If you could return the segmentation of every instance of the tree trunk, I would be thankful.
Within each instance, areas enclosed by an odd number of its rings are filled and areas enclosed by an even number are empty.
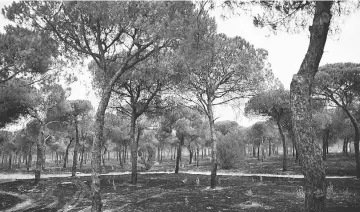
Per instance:
[[[137,164],[138,150],[138,146],[136,136],[136,120],[137,118],[134,109],[133,109],[131,117],[130,130],[131,149],[131,157],[132,169],[131,182],[132,184],[136,184],[137,182]]]
[[[269,152],[268,155],[270,158],[272,149],[271,146],[271,141],[269,139],[268,143],[269,141],[269,150],[268,148]]]
[[[286,171],[287,169],[287,151],[286,140],[283,132],[282,127],[280,123],[280,120],[277,120],[277,124],[280,136],[281,136],[283,147],[283,171]]]
[[[8,162],[9,166],[8,169],[11,170],[12,168],[12,152],[10,152],[8,158]]]
[[[162,152],[164,152],[164,147],[161,147],[160,151],[161,149],[160,159],[160,163],[161,163],[163,159],[163,155],[166,154]]]
[[[119,153],[118,151],[119,162],[121,169],[124,165],[123,160],[123,158],[122,154],[121,154],[123,150],[120,148]],[[124,150],[124,147],[123,148]]]
[[[326,151],[326,145],[327,137],[326,139],[327,135],[326,130],[323,134],[323,138],[322,141],[323,139],[322,150],[322,157],[325,162],[327,154]]]
[[[176,162],[175,173],[176,175],[179,171],[179,167],[181,158],[181,153],[182,147],[184,144],[184,139],[183,137],[179,139],[179,145],[177,149]]]
[[[103,142],[103,134],[105,113],[111,94],[112,85],[114,84],[115,78],[113,78],[107,87],[103,90],[101,98],[95,117],[94,129],[95,133],[95,137],[93,141],[91,159],[92,176],[91,177],[92,180],[91,185],[91,193],[92,205],[91,212],[101,212],[102,204],[101,200],[100,187],[101,162],[101,149]]]
[[[360,178],[360,165],[359,148],[359,143],[360,135],[359,124],[355,118],[352,115],[346,107],[342,107],[344,111],[348,116],[349,117],[354,129],[355,136],[354,137],[354,148],[355,154],[356,168],[357,178]]]
[[[36,183],[40,181],[41,172],[42,168],[43,157],[44,137],[44,132],[45,126],[42,122],[39,130],[39,134],[37,140],[37,158],[35,172],[35,181]]]
[[[193,150],[192,152],[189,148],[189,164],[192,164],[193,154]]]
[[[106,167],[105,166],[105,160],[107,149],[106,145],[103,145],[104,149],[104,151],[101,158],[102,158],[103,168],[104,171]]]
[[[347,149],[348,143],[347,142],[347,138],[344,138],[343,143],[343,153],[344,155],[348,155]]]
[[[199,158],[200,160],[199,154],[200,150],[198,146],[197,148],[197,156],[196,165],[198,168],[199,164]]]
[[[29,147],[28,162],[27,167],[27,171],[29,171],[30,167],[31,169],[32,159],[32,147],[33,143],[31,143]]]
[[[212,103],[210,95],[208,95],[208,100],[207,109],[209,122],[210,128],[210,138],[212,146],[211,151],[212,167],[211,171],[210,186],[213,190],[216,186],[216,182],[217,182],[216,178],[218,162],[217,155],[217,142],[215,132],[214,120],[213,113]]]
[[[260,143],[257,149],[257,159],[260,160]]]
[[[66,168],[67,163],[68,159],[68,155],[69,149],[71,144],[74,139],[72,138],[71,138],[68,145],[67,146],[65,151],[64,162],[63,168]]]
[[[81,152],[80,167],[78,168],[82,169],[83,168],[84,156],[85,147],[83,144]]]
[[[77,116],[75,116],[75,134],[76,132],[75,137],[76,135],[74,148],[73,155],[73,161],[72,172],[72,176],[73,178],[76,174],[76,170],[78,154],[79,138],[78,123]]]
[[[177,147],[174,147],[173,158],[174,159],[175,159],[177,150]]]
[[[305,199],[305,210],[309,212],[322,212],[325,210],[326,192],[326,185],[324,165],[321,156],[321,150],[315,142],[315,137],[313,129],[311,126],[312,121],[311,106],[311,89],[315,74],[318,70],[320,60],[321,60],[328,33],[331,17],[331,9],[333,2],[319,1],[315,3],[315,12],[313,21],[313,25],[309,28],[310,32],[310,43],[307,52],[299,70],[298,74],[294,75],[290,86],[291,96],[291,105],[292,117],[295,140],[299,153],[302,169],[304,175]]]
[[[46,144],[45,146],[46,139],[44,139],[43,146],[43,150],[42,163],[42,167],[41,165],[42,170],[45,170],[46,154]]]
[[[157,156],[157,160],[160,164],[161,153],[160,146],[158,146],[157,150],[158,154]]]
[[[256,149],[255,145],[252,145],[252,150],[254,159],[256,156]]]

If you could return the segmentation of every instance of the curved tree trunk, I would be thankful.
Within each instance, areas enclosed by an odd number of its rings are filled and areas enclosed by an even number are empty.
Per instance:
[[[313,25],[309,27],[310,33],[310,41],[308,49],[299,71],[298,74],[294,75],[290,86],[291,96],[291,104],[293,128],[294,130],[295,143],[299,152],[300,159],[304,176],[305,198],[305,210],[309,212],[322,212],[325,210],[326,196],[326,189],[325,170],[321,155],[321,150],[315,142],[315,137],[313,129],[311,126],[312,121],[311,106],[311,89],[315,74],[317,73],[320,61],[322,57],[328,33],[331,17],[331,9],[333,2],[319,1],[315,3],[315,12],[313,20]]]
[[[92,147],[91,162],[92,173],[91,177],[92,181],[91,184],[91,191],[92,205],[91,212],[101,212],[102,204],[101,200],[100,187],[101,162],[101,148],[103,141],[103,133],[104,125],[105,113],[111,94],[111,90],[112,86],[109,85],[103,92],[101,98],[95,117],[94,129],[95,133],[94,139]]]
[[[68,153],[70,146],[71,145],[73,140],[75,139],[71,138],[69,143],[66,148],[65,153],[65,155],[63,159],[64,159],[63,169],[64,168],[66,168],[68,160]]]
[[[344,111],[348,116],[349,117],[352,124],[354,128],[354,135],[355,133],[354,140],[354,148],[355,154],[356,168],[357,178],[360,178],[360,165],[359,148],[359,143],[360,135],[359,124],[357,121],[352,115],[346,107],[342,107]]]

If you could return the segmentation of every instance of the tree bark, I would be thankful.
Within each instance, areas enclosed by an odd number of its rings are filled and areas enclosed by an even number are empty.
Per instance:
[[[94,125],[95,131],[95,136],[92,147],[91,162],[92,173],[91,178],[92,179],[91,186],[91,193],[92,205],[91,212],[101,212],[102,204],[101,199],[100,188],[101,160],[101,148],[103,141],[103,135],[104,123],[105,113],[111,94],[112,84],[110,83],[108,87],[104,89],[102,95],[95,117],[95,121]]]
[[[343,145],[343,151],[344,155],[348,156],[348,138],[344,138]]]
[[[199,156],[200,150],[198,146],[197,149],[197,156],[196,160],[197,158],[196,163],[197,168],[199,166],[199,162],[200,156],[199,158],[200,154]]]
[[[42,168],[43,158],[44,137],[44,134],[45,126],[42,122],[39,130],[39,134],[37,140],[37,158],[35,172],[35,183],[39,182],[40,180]]]
[[[74,139],[72,138],[71,138],[68,145],[67,146],[65,151],[64,162],[63,168],[66,168],[67,163],[68,159],[68,152],[71,144]]]
[[[84,155],[85,147],[83,144],[81,152],[80,167],[78,168],[82,169],[83,167]]]
[[[280,136],[281,136],[283,147],[283,171],[287,171],[287,150],[286,141],[282,128],[280,121],[281,120],[277,120],[277,124]]]
[[[193,155],[193,151],[189,149],[189,164],[192,164]]]
[[[211,175],[210,182],[210,186],[213,190],[216,186],[216,182],[217,182],[216,178],[218,162],[217,155],[217,142],[215,132],[214,120],[213,113],[212,102],[209,96],[211,95],[208,95],[208,100],[207,109],[209,122],[210,128],[210,138],[212,146],[211,150],[212,164]]]
[[[135,111],[133,109],[131,117],[130,130],[131,149],[131,157],[132,169],[131,182],[132,184],[136,184],[137,182],[137,164],[138,150],[138,146],[136,136],[136,119],[137,119]]]
[[[160,146],[158,146],[157,151],[158,152],[157,156],[157,160],[160,164],[161,153]]]
[[[359,148],[359,143],[360,135],[359,124],[355,118],[354,118],[350,112],[346,107],[342,107],[344,111],[348,116],[349,117],[354,129],[355,136],[354,137],[354,149],[355,153],[356,169],[357,178],[360,178],[360,165]]]
[[[75,137],[76,135],[74,148],[73,155],[73,161],[72,172],[72,176],[73,178],[76,174],[76,170],[78,154],[79,138],[78,124],[77,115],[75,118]]]
[[[265,138],[262,138],[261,142],[261,146],[262,158],[262,163],[266,158],[264,143]]]
[[[323,136],[323,148],[322,146],[323,153],[322,155],[324,162],[327,158],[327,146],[329,135],[329,130],[325,130]]]
[[[12,168],[12,152],[10,151],[8,158],[8,162],[9,166],[8,169],[11,170]]]
[[[183,137],[179,139],[179,145],[177,149],[176,162],[175,173],[176,175],[179,171],[179,168],[181,157],[182,146],[184,145],[184,139]]]
[[[294,75],[290,86],[291,96],[291,102],[292,118],[295,141],[299,154],[304,176],[305,198],[305,210],[309,212],[322,212],[325,210],[326,198],[326,185],[324,165],[321,156],[321,151],[318,145],[314,142],[315,140],[314,130],[311,126],[312,121],[311,106],[311,89],[315,74],[317,73],[320,61],[322,57],[324,48],[326,41],[331,18],[331,9],[333,2],[319,1],[315,3],[315,12],[313,21],[313,25],[309,28],[310,32],[310,41],[308,49],[299,71],[298,74]]]
[[[268,142],[269,142],[269,147],[268,151],[269,151],[268,155],[270,158],[272,149],[271,147],[271,143],[270,138]]]
[[[32,159],[32,147],[33,143],[31,143],[29,147],[28,162],[27,167],[27,171],[29,171],[30,167],[31,169]]]

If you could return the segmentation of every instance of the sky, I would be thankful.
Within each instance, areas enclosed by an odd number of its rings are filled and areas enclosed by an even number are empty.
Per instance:
[[[296,34],[291,34],[284,32],[279,32],[275,34],[271,34],[268,30],[256,28],[253,24],[252,19],[246,16],[239,16],[233,15],[224,20],[217,14],[216,18],[219,33],[223,33],[229,36],[241,36],[252,44],[257,48],[262,48],[268,50],[269,55],[268,60],[270,63],[274,74],[283,84],[286,89],[290,89],[290,83],[293,75],[298,71],[307,49],[309,41],[309,33],[306,31]],[[360,63],[360,11],[358,11],[345,18],[344,22],[339,24],[341,31],[329,37],[326,44],[323,57],[320,64],[321,65],[328,63],[345,62],[353,62]],[[91,76],[88,72],[84,71],[78,81],[71,86],[73,92],[69,99],[88,99],[92,101],[95,106],[98,102],[91,88]],[[234,110],[231,106],[217,106],[215,109],[215,116],[220,120],[231,120],[236,121],[243,126],[248,126],[258,121],[258,117],[251,118],[243,117],[242,112],[243,108]],[[0,17],[0,32],[4,26],[8,23],[2,15]],[[12,2],[11,0],[0,1],[0,8]],[[220,12],[215,13],[220,14]]]

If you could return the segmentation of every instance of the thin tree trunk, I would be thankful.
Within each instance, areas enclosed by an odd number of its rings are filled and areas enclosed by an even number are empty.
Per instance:
[[[280,120],[277,120],[277,124],[280,136],[281,136],[283,147],[283,171],[286,171],[287,169],[287,150],[285,137],[280,123]]]
[[[67,146],[65,151],[65,155],[63,159],[64,159],[64,163],[63,168],[66,168],[68,160],[68,155],[69,149],[71,144],[74,139],[72,138],[71,138],[68,145]]]
[[[32,159],[32,147],[33,143],[31,143],[29,147],[29,153],[28,158],[27,171],[29,171],[30,167],[31,169]]]
[[[326,130],[323,134],[323,138],[322,141],[323,139],[322,150],[322,157],[324,161],[325,161],[327,157],[325,156],[327,156],[326,149],[326,143],[327,137],[326,139],[327,135]]]
[[[39,134],[37,140],[37,158],[35,172],[35,181],[36,183],[40,181],[42,167],[43,157],[44,137],[44,131],[45,127],[43,123],[42,122],[39,130]]]
[[[136,184],[137,182],[137,169],[138,145],[136,137],[136,119],[137,119],[135,111],[133,109],[131,117],[130,131],[131,149],[131,157],[132,169],[131,182],[132,184]],[[139,129],[138,130],[139,132]]]
[[[217,182],[216,178],[217,172],[218,163],[217,154],[217,142],[215,132],[214,120],[213,113],[212,103],[211,98],[212,98],[208,93],[207,108],[208,116],[210,128],[210,138],[212,146],[211,151],[212,167],[211,171],[210,186],[213,190],[216,186],[216,182]]]
[[[264,138],[262,138],[261,141],[261,156],[262,154],[261,158],[262,162],[264,161],[265,157],[265,153],[264,149],[265,151],[264,144]]]
[[[198,168],[199,164],[199,158],[200,160],[199,154],[200,150],[198,146],[197,148],[197,156],[196,165]]]
[[[360,178],[360,165],[359,148],[359,143],[360,135],[359,124],[355,118],[354,118],[346,107],[343,107],[343,109],[350,119],[351,122],[353,126],[355,135],[354,138],[354,148],[355,154],[356,168],[357,178]]]
[[[72,174],[73,178],[76,174],[76,170],[78,154],[79,138],[78,123],[77,116],[75,116],[75,137],[76,135],[74,148],[73,155],[73,159]]]
[[[300,159],[304,176],[305,198],[305,210],[308,212],[322,212],[325,210],[326,194],[326,182],[324,165],[321,156],[321,150],[315,142],[315,137],[313,129],[311,126],[312,121],[311,106],[311,89],[315,74],[318,70],[319,64],[322,56],[328,33],[331,17],[331,9],[333,2],[319,1],[315,3],[315,12],[313,21],[313,25],[309,28],[310,32],[310,43],[307,52],[299,70],[298,74],[294,75],[290,86],[291,96],[291,106],[293,126],[295,139],[295,143],[299,152]]]
[[[8,166],[9,164],[8,169],[11,170],[12,168],[12,152],[10,152],[8,158]]]
[[[105,117],[105,113],[111,94],[111,90],[115,80],[114,76],[112,80],[109,84],[103,91],[101,99],[96,113],[95,118],[94,128],[95,134],[92,147],[91,162],[92,173],[91,180],[92,180],[91,185],[91,193],[92,205],[91,212],[101,212],[102,204],[101,199],[100,188],[101,160],[101,149],[103,142],[104,121]]]
[[[177,174],[179,171],[179,166],[181,158],[181,153],[182,147],[184,143],[184,139],[183,137],[179,139],[179,145],[177,149],[176,164],[175,170],[175,174]]]
[[[272,149],[271,147],[271,143],[270,138],[268,142],[269,142],[269,147],[268,151],[269,151],[268,155],[270,158]]]
[[[189,150],[189,164],[192,164],[193,155],[193,151]]]
[[[348,155],[347,150],[347,138],[344,138],[343,143],[343,153],[344,155]]]
[[[83,145],[82,148],[81,152],[80,167],[78,168],[82,169],[83,167],[84,157],[85,145]]]

